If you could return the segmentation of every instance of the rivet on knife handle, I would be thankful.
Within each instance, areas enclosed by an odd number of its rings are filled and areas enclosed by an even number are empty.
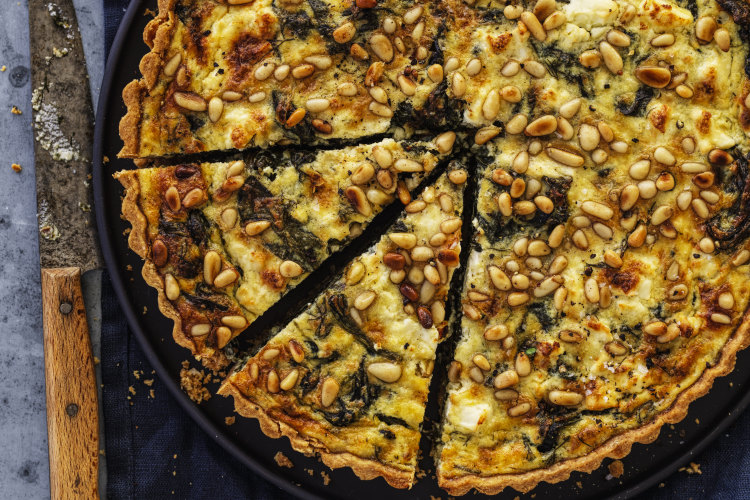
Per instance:
[[[50,461],[50,484],[52,500],[80,498],[90,499],[98,497],[98,471],[99,451],[97,397],[95,374],[88,327],[80,284],[80,269],[76,268],[42,269],[42,281],[48,433]]]

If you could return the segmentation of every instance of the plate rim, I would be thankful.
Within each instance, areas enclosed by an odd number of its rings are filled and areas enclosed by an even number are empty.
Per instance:
[[[129,326],[149,362],[161,377],[162,381],[180,406],[203,431],[236,459],[269,482],[289,493],[304,499],[321,499],[325,498],[305,489],[283,475],[283,471],[274,471],[254,458],[250,453],[233,442],[227,431],[209,419],[199,406],[194,403],[180,388],[165,366],[145,332],[127,295],[125,284],[121,278],[112,246],[112,235],[105,216],[103,147],[106,130],[107,107],[114,90],[116,67],[137,14],[148,0],[131,0],[119,25],[107,58],[97,104],[94,134],[92,171],[95,216],[102,256],[120,306],[125,314]],[[720,420],[719,424],[672,460],[645,479],[621,491],[615,492],[607,498],[619,500],[627,499],[644,492],[662,480],[672,475],[690,458],[702,452],[742,415],[750,403],[750,390],[736,401],[727,415],[717,416]],[[643,446],[653,446],[658,439]]]

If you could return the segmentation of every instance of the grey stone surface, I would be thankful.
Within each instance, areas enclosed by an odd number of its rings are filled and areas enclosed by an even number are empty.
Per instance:
[[[0,18],[0,67],[5,66],[6,70],[0,73],[0,257],[0,337],[0,377],[3,382],[0,386],[0,429],[0,484],[3,498],[48,498],[49,494],[40,285],[37,243],[37,230],[30,98],[28,7],[26,1],[7,0],[2,2],[3,14]],[[91,81],[92,94],[97,99],[103,68],[102,0],[75,0]],[[86,276],[84,292],[90,303],[98,304],[98,278]],[[98,310],[90,310],[89,315],[94,332],[94,345],[98,346]],[[24,168],[21,173],[13,172],[11,163],[19,163]],[[19,115],[10,113],[13,105],[23,112]]]

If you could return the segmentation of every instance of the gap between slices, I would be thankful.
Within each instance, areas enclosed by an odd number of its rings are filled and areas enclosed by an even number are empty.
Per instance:
[[[235,410],[244,416],[258,418],[265,433],[272,437],[288,436],[295,449],[308,454],[316,453],[331,467],[349,466],[362,478],[384,477],[394,487],[410,487],[414,480],[421,428],[437,346],[446,325],[445,305],[453,272],[459,263],[465,170],[450,170],[407,206],[401,217],[389,228],[376,245],[352,261],[343,273],[297,317],[226,379],[218,393],[235,397]]]

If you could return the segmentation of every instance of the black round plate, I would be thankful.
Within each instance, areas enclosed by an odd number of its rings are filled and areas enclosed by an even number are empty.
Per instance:
[[[156,0],[132,0],[115,39],[103,80],[96,119],[93,178],[96,216],[103,254],[122,308],[145,353],[162,380],[185,410],[199,425],[234,457],[267,479],[289,492],[304,498],[388,498],[393,499],[443,497],[447,494],[437,487],[428,439],[423,440],[423,457],[419,466],[427,473],[409,492],[388,487],[384,480],[361,481],[348,469],[330,470],[314,458],[305,457],[292,450],[287,439],[270,439],[261,432],[256,421],[238,417],[234,425],[228,427],[223,420],[234,413],[231,399],[215,396],[198,407],[179,388],[179,372],[183,361],[190,358],[188,351],[176,345],[171,338],[172,322],[161,315],[157,307],[155,291],[146,285],[140,275],[142,260],[129,249],[123,232],[130,226],[120,218],[121,186],[111,175],[118,170],[135,168],[132,161],[116,159],[122,146],[117,126],[125,111],[121,97],[122,90],[127,83],[139,76],[138,63],[147,49],[142,40],[143,29],[151,16],[144,15],[147,8],[156,11]],[[680,424],[664,427],[660,438],[651,445],[635,445],[631,454],[624,459],[625,472],[619,479],[609,478],[607,467],[603,466],[591,474],[573,473],[569,480],[553,485],[543,483],[533,490],[536,499],[581,498],[629,498],[665,478],[710,443],[737,417],[750,401],[750,394],[744,390],[750,379],[750,350],[739,354],[736,370],[730,376],[717,380],[710,393],[691,405],[689,415]],[[296,464],[292,469],[280,468],[272,459],[280,450]],[[435,428],[439,416],[434,401],[428,410],[425,428]],[[518,494],[514,491],[507,490],[496,497],[512,499]],[[323,474],[330,476],[330,485],[324,485]]]

